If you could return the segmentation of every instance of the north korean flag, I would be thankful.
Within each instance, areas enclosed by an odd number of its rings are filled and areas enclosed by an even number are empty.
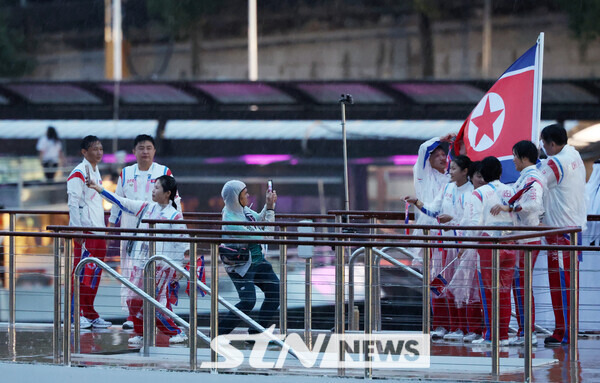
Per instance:
[[[461,127],[455,142],[455,153],[459,151],[461,141],[464,142],[467,154],[471,160],[477,161],[489,156],[495,156],[502,162],[503,170],[501,181],[505,183],[515,182],[519,175],[514,166],[512,152],[513,145],[522,140],[532,140],[537,146],[539,134],[540,106],[541,96],[541,51],[543,44],[543,33],[538,42],[510,66],[489,90],[472,111]]]

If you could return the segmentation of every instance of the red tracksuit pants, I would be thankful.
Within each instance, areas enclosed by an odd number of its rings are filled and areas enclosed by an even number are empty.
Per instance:
[[[502,340],[508,339],[508,331],[511,315],[511,291],[516,261],[516,255],[514,251],[504,250],[499,250],[499,271],[500,275],[499,296],[499,339]],[[493,274],[492,267],[492,249],[479,249],[479,268],[478,272],[480,285],[480,294],[484,317],[484,322],[486,330],[484,335],[486,340],[491,340],[492,300],[492,278]]]
[[[570,265],[571,253],[568,251],[548,251],[548,269],[550,290],[555,320],[555,329],[552,336],[563,343],[569,343],[569,335],[567,330],[570,322],[570,312],[569,308],[570,300]],[[550,245],[571,245],[569,236],[550,236],[545,238]]]
[[[442,327],[449,331],[453,331],[451,328],[450,306],[448,301],[447,294],[443,294],[440,296],[434,295],[436,294],[431,294],[431,305],[432,309],[431,320],[433,330],[437,329],[438,327]],[[430,259],[430,264],[431,266],[431,261],[434,255],[434,251],[440,251],[442,258],[441,263],[442,267],[446,265],[446,251],[432,249]],[[431,279],[435,278],[435,274]]]
[[[517,253],[518,259],[517,266],[516,264],[513,285],[513,294],[519,328],[518,331],[518,336],[524,336],[524,315],[525,317],[524,308],[524,268],[526,251],[520,250]],[[532,293],[532,303],[531,307],[532,313],[532,327],[531,332],[535,331],[535,308],[534,297]],[[531,251],[532,263],[532,271],[539,254],[539,250]],[[528,242],[527,245],[540,245],[542,241],[535,241],[533,242]]]
[[[464,334],[472,333],[483,334],[483,317],[481,303],[479,302],[473,302],[457,307],[456,303],[453,297],[449,294],[447,301],[448,305],[450,322],[449,327],[445,327],[453,332],[458,330],[462,330]]]
[[[134,325],[134,332],[138,335],[143,335],[143,299],[128,299],[127,302],[132,320]],[[158,309],[156,311],[156,321],[155,319],[156,326],[160,331],[169,336],[173,336],[181,332],[179,328],[169,316],[165,315]],[[172,310],[171,304],[167,300],[166,309]]]
[[[91,321],[99,317],[99,315],[94,307],[94,302],[99,286],[102,273],[102,269],[91,262],[84,267],[82,274],[78,279],[80,290],[80,316],[84,316]],[[102,261],[104,260],[106,253],[106,241],[101,239],[85,239],[83,245],[74,240],[74,268],[77,266],[82,258],[91,257],[95,257]],[[82,255],[82,248],[86,249]]]

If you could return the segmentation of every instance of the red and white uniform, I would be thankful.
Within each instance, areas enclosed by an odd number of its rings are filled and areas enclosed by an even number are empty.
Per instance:
[[[182,214],[169,204],[162,208],[158,203],[134,200],[117,196],[104,189],[100,194],[103,198],[112,203],[127,215],[131,215],[136,221],[144,219],[177,220],[183,220]],[[158,262],[156,272],[156,299],[171,311],[171,304],[177,304],[177,292],[179,285],[175,278],[176,274],[175,270],[162,262]],[[147,242],[137,241],[130,246],[129,258],[132,270],[126,275],[132,283],[143,289],[143,267],[148,258],[149,246]],[[184,254],[189,248],[189,242],[156,242],[155,249],[155,255],[164,255],[183,266]],[[141,336],[143,332],[143,299],[138,295],[130,290],[127,296],[127,303],[134,326],[134,331]],[[171,318],[157,311],[156,324],[159,329],[167,335],[172,336],[182,332]],[[185,224],[159,224],[154,225],[158,229],[187,229]],[[188,238],[187,234],[156,234],[157,237],[173,237]],[[148,224],[140,223],[139,228],[148,228]]]
[[[585,168],[580,155],[571,145],[565,145],[561,151],[556,155],[552,156],[540,163],[540,171],[545,182],[547,189],[544,199],[544,209],[545,207],[544,223],[549,226],[578,226],[585,230],[587,221],[586,210],[587,206],[585,196],[586,174]]]
[[[465,196],[470,195],[473,191],[473,186],[469,181],[459,187],[454,181],[446,185],[431,204],[424,204],[420,211],[435,219],[438,215],[446,214],[454,218],[445,225],[452,226],[457,226],[463,217]],[[432,307],[433,311],[432,320],[432,327],[435,329],[439,327],[443,327],[450,331],[461,330],[466,333],[467,329],[465,310],[458,310],[454,301],[452,293],[439,296],[432,295]],[[451,262],[456,258],[457,253],[456,249],[437,249],[433,248],[430,272],[432,280]],[[442,275],[446,281],[452,281],[456,268],[456,262],[451,266],[447,268]],[[457,237],[457,231],[451,228],[448,230],[443,230],[439,233],[444,236]]]
[[[469,225],[478,226],[486,225],[491,226],[512,226],[513,222],[511,213],[501,212],[494,217],[491,213],[491,208],[498,204],[507,205],[514,192],[512,188],[502,183],[498,179],[476,189],[473,193],[474,198],[472,200]],[[511,290],[514,274],[516,256],[514,251],[500,250],[499,264],[500,282],[499,290],[500,306],[499,320],[500,326],[500,340],[508,339],[508,330],[511,314]],[[485,340],[491,340],[492,286],[492,250],[478,249],[479,260],[478,271],[480,286],[480,296],[483,308],[484,322],[486,329],[484,336]],[[497,236],[502,234],[502,230],[483,230],[482,235]]]
[[[439,193],[450,180],[450,174],[442,173],[432,167],[429,159],[431,152],[437,148],[441,143],[439,137],[435,137],[421,144],[418,151],[418,159],[413,168],[413,176],[416,198],[425,204],[431,204],[436,198]],[[438,224],[436,219],[415,208],[415,220],[416,224],[425,225],[434,225]],[[423,253],[423,249],[419,249],[415,255],[414,266],[421,267]],[[423,230],[417,229],[412,232],[416,235],[423,235]]]
[[[468,333],[483,334],[484,330],[483,325],[483,314],[480,297],[478,273],[477,274],[478,256],[476,249],[465,249],[460,259],[452,280],[448,285],[448,289],[454,298],[455,304],[459,312],[466,317],[467,332],[463,327],[463,332]],[[473,210],[473,200],[477,198],[472,193],[464,196],[463,206],[464,213],[460,223],[461,226],[469,225],[471,221],[471,214]],[[457,233],[461,236],[471,235],[471,233],[462,230]]]
[[[425,203],[419,211],[436,220],[434,224],[438,224],[437,217],[442,214],[447,214],[454,218],[449,222],[445,225],[451,226],[455,226],[459,224],[464,214],[464,204],[465,196],[470,195],[473,191],[473,186],[469,181],[459,187],[453,182],[447,183],[432,203]],[[431,277],[434,278],[448,263],[454,259],[456,251],[446,251],[445,261],[440,263],[441,259],[434,256],[431,263]],[[449,230],[441,230],[440,234],[446,236],[456,237],[456,230],[449,228]],[[447,268],[444,276],[447,281],[451,279],[454,269]]]
[[[168,167],[153,162],[148,171],[141,171],[137,163],[123,168],[118,179],[115,195],[133,200],[152,202],[152,192],[157,178],[166,175],[173,175]],[[123,214],[123,211],[115,205],[113,205],[109,219],[110,223],[115,224],[120,223],[120,227],[125,228],[132,228],[136,227],[137,220],[135,216],[128,214]],[[126,242],[122,241],[120,249],[120,265],[122,274],[127,275],[131,270],[131,265],[126,252]],[[121,302],[124,309],[126,308],[127,295],[131,291],[123,285],[121,287]],[[181,208],[179,195],[176,196],[176,203],[180,212]],[[127,320],[133,320],[130,316]]]
[[[123,197],[134,200],[152,202],[152,192],[156,179],[164,175],[172,176],[172,171],[168,167],[153,162],[147,171],[140,171],[137,163],[123,168],[120,174],[115,192],[117,196]],[[122,227],[134,227],[136,222],[135,217],[127,214],[123,215],[121,210],[118,207],[112,206],[109,222],[115,224],[120,221]],[[179,195],[175,200],[179,211],[181,211]]]
[[[534,164],[522,170],[519,178],[513,185],[516,193],[523,192],[519,198],[513,203],[513,218],[515,226],[539,226],[544,212],[543,202],[544,186],[544,182],[541,174]],[[513,294],[519,327],[518,336],[524,336],[524,275],[525,253],[524,249],[517,251],[517,262],[513,284]],[[526,239],[518,240],[519,243],[534,244],[541,244],[541,238],[530,238]],[[532,331],[535,331],[535,307],[534,298],[532,295]],[[531,252],[532,262],[532,271],[540,250],[535,250]],[[532,232],[519,232],[523,234]],[[525,190],[528,185],[530,187]]]
[[[85,183],[86,169],[89,169],[90,176],[94,181],[100,185],[102,184],[101,176],[98,167],[94,170],[91,164],[84,158],[82,162],[75,167],[70,174],[67,180],[67,186],[70,226],[98,227],[105,228],[104,211],[102,204],[102,200],[93,189],[88,188]],[[104,233],[101,230],[99,234]]]
[[[93,190],[87,187],[85,183],[87,168],[91,177],[97,184],[102,185],[101,175],[97,166],[95,170],[88,160],[84,160],[72,170],[67,181],[67,188],[70,226],[104,228],[105,226],[102,198]],[[91,262],[84,267],[83,274],[79,279],[80,287],[80,315],[85,317],[91,321],[99,317],[99,315],[94,308],[94,302],[99,286],[102,269]],[[106,253],[106,242],[102,239],[87,239],[81,242],[74,241],[74,268],[78,265],[81,259],[90,256],[104,260]],[[103,231],[95,231],[92,233],[103,234]]]
[[[578,226],[586,230],[586,208],[585,185],[586,173],[582,159],[578,152],[571,145],[565,145],[559,153],[550,157],[540,164],[540,170],[547,187],[547,191],[544,196],[545,213],[543,222],[547,225],[557,227]],[[558,340],[565,343],[569,342],[567,329],[569,325],[570,279],[570,252],[548,251],[548,268],[550,289],[555,319],[555,329],[552,336]],[[545,237],[548,244],[556,244],[565,245],[571,243],[569,235]]]
[[[437,148],[441,143],[440,139],[437,137],[424,142],[419,148],[418,155],[418,159],[413,168],[413,173],[415,192],[417,198],[425,204],[431,204],[435,200],[439,193],[450,180],[449,174],[441,173],[432,167],[429,160],[430,153]],[[438,224],[435,218],[428,216],[417,209],[416,216],[416,224]]]

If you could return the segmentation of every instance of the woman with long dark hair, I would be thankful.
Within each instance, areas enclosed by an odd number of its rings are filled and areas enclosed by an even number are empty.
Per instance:
[[[51,126],[49,126],[45,135],[40,138],[37,143],[36,148],[38,150],[40,159],[47,182],[53,180],[57,169],[60,164],[64,163],[64,158],[62,148],[62,144],[59,139],[58,134],[55,128]]]
[[[464,203],[465,197],[473,192],[473,186],[469,181],[468,175],[471,161],[466,155],[459,155],[450,162],[450,181],[439,191],[435,201],[426,204],[415,197],[409,196],[405,197],[406,201],[416,206],[424,214],[436,219],[438,223],[449,225],[448,230],[441,230],[439,234],[446,236],[457,236],[457,230],[451,227],[458,225],[464,213]],[[461,340],[467,332],[466,323],[462,310],[457,310],[452,294],[446,289],[438,295],[432,295],[432,320],[433,330],[431,334],[432,339]],[[451,281],[456,268],[453,262],[457,256],[457,251],[453,249],[433,249],[430,272],[432,280],[441,272],[446,281]]]
[[[138,220],[137,228],[147,228],[148,224],[140,223],[144,219],[183,220],[182,213],[176,210],[175,198],[177,194],[177,183],[173,177],[165,175],[156,179],[152,195],[152,202],[133,200],[118,196],[106,190],[92,180],[87,180],[87,185],[98,192],[103,198],[119,207],[124,213],[134,215]],[[163,262],[156,262],[156,299],[170,310],[172,304],[177,304],[178,278],[175,270]],[[148,257],[149,243],[141,241],[133,241],[128,246],[128,254],[131,258],[132,268],[127,276],[132,283],[143,289],[143,268]],[[129,339],[129,345],[140,345],[143,341],[143,299],[132,291],[127,297],[130,314],[133,318],[135,336]],[[162,332],[170,337],[169,343],[181,343],[187,341],[187,335],[176,325],[172,319],[157,310],[156,315],[156,325]],[[156,249],[155,254],[168,256],[172,260],[183,264],[185,256],[189,254],[189,244],[181,242],[156,242]],[[186,229],[185,224],[156,224],[156,229]],[[187,234],[156,234],[157,237],[187,237]]]

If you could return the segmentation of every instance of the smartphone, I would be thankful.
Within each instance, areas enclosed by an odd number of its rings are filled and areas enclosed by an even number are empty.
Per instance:
[[[86,181],[89,181],[91,179],[89,166],[87,164],[86,166]]]
[[[272,192],[273,190],[273,184],[272,180],[268,180],[267,186],[267,190],[268,192]]]

